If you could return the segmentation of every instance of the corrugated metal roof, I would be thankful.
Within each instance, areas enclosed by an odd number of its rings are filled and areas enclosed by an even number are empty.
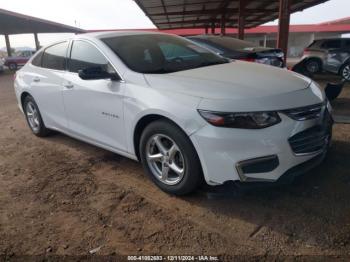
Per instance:
[[[0,9],[0,34],[13,34],[36,33],[48,33],[67,32],[80,33],[85,32],[84,30],[66,25],[46,20],[17,13],[2,9]]]
[[[342,24],[338,25],[328,24],[306,24],[304,25],[290,25],[290,33],[319,33],[317,32],[331,33],[332,32],[341,34],[350,33],[350,24]],[[183,36],[187,36],[204,34],[206,32],[201,28],[181,28],[179,29],[165,29],[161,30],[157,29],[133,29],[136,31],[157,32],[168,33]],[[248,35],[251,34],[272,34],[278,32],[278,26],[274,25],[269,25],[267,26],[260,26],[253,28],[247,29],[244,33]],[[90,30],[87,32],[97,32],[120,31],[124,31],[124,29],[100,29],[98,30]],[[234,28],[230,28],[226,30],[226,34],[237,34],[238,30]]]
[[[199,28],[209,27],[213,22],[217,25],[221,23],[223,16],[225,20],[225,27],[237,27],[238,23],[239,4],[240,0],[134,0],[158,29]],[[278,18],[279,10],[279,0],[245,0],[245,24],[246,28],[252,28]],[[324,2],[329,0],[291,0],[291,12],[297,12]]]

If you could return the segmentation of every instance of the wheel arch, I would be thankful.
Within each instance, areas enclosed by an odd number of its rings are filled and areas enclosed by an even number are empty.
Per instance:
[[[31,96],[31,94],[29,92],[25,91],[23,91],[20,96],[21,106],[22,106],[22,110],[24,110],[23,105],[24,107],[24,102],[26,97]]]
[[[140,161],[139,145],[141,137],[142,134],[144,129],[151,123],[155,121],[161,120],[165,120],[170,122],[178,127],[185,133],[186,133],[176,122],[165,116],[164,115],[152,113],[153,114],[148,114],[141,117],[137,122],[134,129],[133,136],[133,145],[135,154]]]
[[[177,123],[173,120],[166,116],[160,114],[154,113],[156,114],[149,114],[145,115],[139,119],[134,129],[133,138],[133,145],[137,159],[140,161],[141,160],[140,155],[139,149],[141,137],[144,130],[148,125],[155,121],[162,120],[164,120],[174,125],[180,129],[184,134],[188,135],[188,132],[187,132]],[[203,167],[202,159],[199,154],[196,146],[190,137],[188,137],[189,141],[189,142],[192,146],[198,159],[202,182],[207,181],[206,178],[205,171]]]
[[[308,57],[304,59],[304,62],[305,64],[310,61],[315,60],[319,62],[321,66],[320,70],[322,70],[324,65],[324,64],[323,60],[319,57],[315,56],[310,56],[312,57]]]

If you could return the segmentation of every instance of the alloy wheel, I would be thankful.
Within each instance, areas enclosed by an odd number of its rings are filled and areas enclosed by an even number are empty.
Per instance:
[[[347,80],[350,80],[350,65],[346,65],[343,70],[342,73],[343,78]]]
[[[31,128],[34,132],[38,132],[40,129],[40,123],[38,110],[37,110],[35,105],[30,101],[26,104],[26,113],[29,124]]]
[[[313,73],[317,73],[319,70],[319,63],[315,61],[312,61],[306,64],[308,65],[306,67],[308,72]]]
[[[158,180],[167,185],[175,185],[181,182],[184,176],[185,172],[185,163],[184,159],[183,154],[177,144],[169,137],[165,135],[161,134],[156,134],[149,138],[146,147],[146,153],[147,163],[153,174]]]

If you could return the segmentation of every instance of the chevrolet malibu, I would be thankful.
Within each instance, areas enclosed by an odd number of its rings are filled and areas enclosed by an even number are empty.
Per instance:
[[[53,44],[42,49],[16,74],[14,86],[19,106],[23,112],[30,128],[36,136],[43,137],[55,130],[94,145],[141,162],[147,174],[159,188],[171,194],[182,195],[194,191],[203,180],[210,185],[220,185],[231,180],[243,185],[253,182],[269,183],[288,180],[317,165],[323,160],[331,138],[332,121],[329,104],[317,85],[309,79],[286,70],[263,65],[239,61],[229,61],[183,38],[167,34],[134,32],[95,33],[78,35],[71,39]]]

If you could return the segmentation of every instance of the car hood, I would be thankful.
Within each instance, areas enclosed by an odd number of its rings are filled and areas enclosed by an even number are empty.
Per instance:
[[[312,80],[305,77],[287,70],[253,63],[237,61],[225,64],[210,66],[167,74],[146,74],[145,77],[151,87],[164,90],[171,92],[178,92],[193,96],[210,99],[235,99],[264,97],[287,93],[308,88]]]

